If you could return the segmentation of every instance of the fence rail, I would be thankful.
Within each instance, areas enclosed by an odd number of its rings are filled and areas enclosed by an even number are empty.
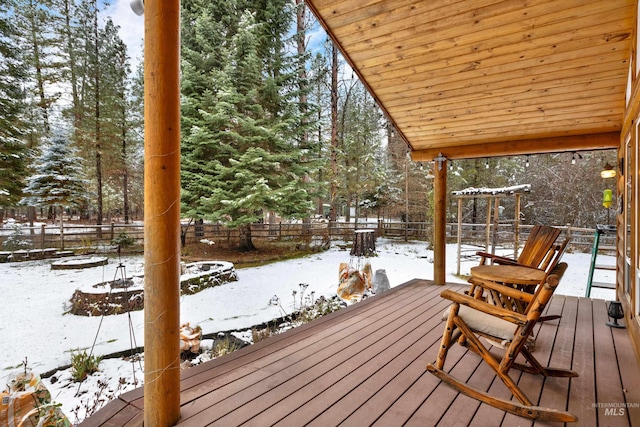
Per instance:
[[[32,227],[8,228],[0,228],[0,251],[9,251],[19,249],[38,249],[57,248],[63,250],[87,248],[111,248],[117,245],[118,239],[127,239],[135,245],[142,245],[144,238],[144,224],[120,224],[112,223],[103,225],[66,224],[62,226],[49,224]],[[307,242],[323,242],[336,239],[352,241],[354,229],[368,228],[377,230],[375,235],[395,239],[432,241],[433,224],[429,222],[390,222],[381,220],[376,223],[315,222],[264,224],[252,224],[252,238],[258,241],[300,240]],[[204,240],[237,243],[240,231],[215,224],[191,224],[182,224],[185,243],[191,244]],[[571,236],[571,250],[588,252],[593,242],[594,229],[563,226],[564,231]],[[462,244],[473,246],[485,247],[488,235],[485,224],[461,224]],[[507,223],[497,226],[495,242],[496,246],[507,247],[513,246],[515,240],[513,223]],[[447,240],[451,243],[457,242],[458,224],[452,223],[447,225]],[[520,245],[525,241],[532,226],[521,225],[519,239]],[[602,236],[606,241],[601,244],[615,246],[615,236]],[[491,223],[489,233],[493,233],[493,225]]]

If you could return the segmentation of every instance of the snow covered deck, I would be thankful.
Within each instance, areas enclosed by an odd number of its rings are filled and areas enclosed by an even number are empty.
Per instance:
[[[181,426],[224,425],[315,425],[319,426],[352,425],[411,425],[422,426],[443,425],[514,426],[534,425],[531,421],[510,415],[461,395],[425,371],[425,365],[435,359],[443,327],[441,316],[448,303],[439,296],[443,289],[461,290],[463,285],[434,286],[431,281],[413,280],[384,293],[300,327],[183,372],[181,382]],[[608,328],[605,301],[555,295],[546,313],[563,315],[560,320],[546,322],[537,329],[536,355],[539,360],[575,370],[581,375],[575,379],[559,378],[544,379],[528,374],[521,374],[519,381],[530,397],[539,396],[539,405],[568,410],[578,416],[580,426],[640,426],[640,365],[625,329]],[[84,422],[83,426],[107,425],[111,426],[142,425],[142,388],[123,395]],[[476,387],[507,396],[506,389],[480,361],[480,357],[454,345],[447,362],[457,361],[453,373]]]

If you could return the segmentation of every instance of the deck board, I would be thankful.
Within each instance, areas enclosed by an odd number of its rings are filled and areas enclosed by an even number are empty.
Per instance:
[[[436,300],[432,299],[420,315],[410,320],[406,326],[408,332],[404,335],[384,333],[383,335],[376,334],[372,337],[376,344],[366,349],[367,353],[353,359],[353,368],[344,363],[338,369],[343,373],[325,378],[319,384],[309,383],[306,388],[305,395],[302,399],[308,403],[303,406],[299,404],[293,404],[292,399],[285,399],[268,410],[272,411],[281,407],[284,412],[295,405],[298,409],[288,414],[282,421],[283,425],[290,425],[294,420],[305,423],[316,420],[316,425],[322,426],[331,425],[344,419],[344,412],[351,411],[363,404],[367,395],[381,390],[367,384],[359,387],[366,381],[384,372],[384,368],[394,371],[406,366],[422,352],[422,339],[425,334],[425,329],[432,329],[441,323],[439,316],[433,316],[438,312],[432,309]],[[335,405],[327,406],[327,401],[335,401]],[[442,311],[446,308],[446,304],[441,304]],[[319,420],[315,414],[324,415]],[[265,421],[269,423],[270,419],[266,417]]]
[[[594,347],[595,369],[603,378],[607,378],[609,381],[596,381],[596,402],[600,402],[600,397],[605,395],[608,400],[615,402],[625,402],[622,383],[619,370],[616,361],[616,354],[608,349],[614,348],[612,329],[606,325],[608,321],[606,307],[603,300],[593,300],[593,327],[594,325],[593,333],[594,339],[600,340],[600,345]],[[627,425],[629,421],[628,416],[607,416],[605,413],[605,408],[596,408],[598,424],[613,427]]]
[[[640,387],[636,386],[640,382],[637,356],[630,340],[626,329],[613,329],[612,327],[611,331],[615,345],[615,350],[618,363],[617,364],[622,382],[623,391],[625,398],[624,402],[630,405],[625,411],[631,425],[640,425]],[[609,400],[609,396],[599,396],[599,401],[607,403],[617,403],[613,400]]]
[[[454,389],[441,382],[437,386],[428,398],[412,416],[407,423],[408,426],[415,426],[436,425],[443,414],[439,411],[434,411],[433,408],[440,407],[438,408],[450,407],[452,403],[456,398],[458,394]],[[479,367],[480,359],[475,357],[459,357],[450,372],[455,377],[465,381],[469,380]]]
[[[571,368],[571,362],[574,349],[574,337],[576,333],[576,322],[578,310],[578,299],[571,297],[563,297],[562,317],[555,322],[555,336],[553,342],[543,344],[551,347],[551,355],[548,366],[557,367]],[[544,407],[552,407],[565,410],[567,409],[571,383],[573,379],[549,377],[544,379],[543,391],[538,404]],[[558,424],[539,421],[534,423],[535,426],[553,426]],[[559,402],[564,402],[563,406],[558,405]],[[558,300],[558,296],[554,296],[554,300]],[[552,325],[544,325],[544,327],[548,327]]]
[[[265,426],[269,425],[354,426],[369,425],[446,426],[467,425],[540,426],[557,424],[535,422],[508,414],[457,393],[425,370],[425,365],[435,359],[443,329],[442,314],[448,303],[438,296],[443,289],[464,290],[464,285],[454,284],[438,287],[428,281],[414,280],[385,293],[269,339],[185,371],[181,381],[181,426],[226,425]],[[578,378],[543,378],[524,373],[516,375],[517,381],[530,398],[543,406],[569,410],[577,414],[581,425],[640,426],[640,408],[632,406],[640,401],[640,367],[626,330],[606,327],[606,309],[603,301],[555,295],[547,308],[546,314],[562,314],[561,318],[537,326],[535,355],[544,364],[574,369],[581,374]],[[508,391],[478,356],[456,344],[451,348],[445,368],[476,387],[510,399]],[[123,395],[85,421],[82,425],[134,426],[142,424],[142,388]],[[597,403],[632,404],[623,414],[613,415],[597,407]]]
[[[378,336],[390,335],[413,319],[421,305],[427,305],[431,294],[426,294],[407,303],[400,300],[391,305],[363,316],[359,315],[351,317],[348,322],[343,321],[335,324],[329,330],[333,332],[324,341],[311,337],[307,340],[313,342],[302,350],[291,353],[296,347],[289,345],[274,353],[260,361],[260,370],[253,373],[246,379],[252,383],[228,398],[211,406],[204,402],[205,410],[194,416],[193,425],[200,425],[200,421],[205,419],[211,421],[212,414],[221,409],[226,415],[219,420],[222,425],[228,425],[229,420],[234,418],[235,422],[246,421],[246,416],[260,412],[277,403],[280,396],[286,396],[313,381],[319,373],[332,376],[334,382],[336,377],[334,365],[345,369],[355,369],[363,361],[359,353],[372,350],[382,345]],[[184,418],[191,424],[190,411]],[[385,323],[379,329],[376,323]]]
[[[561,319],[557,319],[544,322],[538,326],[535,334],[536,342],[534,353],[539,362],[545,366],[549,366],[552,352],[552,344],[557,332]],[[518,386],[523,390],[527,390],[527,394],[533,401],[539,401],[544,384],[544,378],[537,375],[530,375],[522,374],[518,382]],[[533,426],[533,420],[527,420],[512,414],[505,414],[503,421],[503,425],[517,425],[520,427]],[[549,303],[545,309],[544,315],[561,314],[564,300],[556,298]]]
[[[363,309],[363,313],[358,314],[359,318],[344,315],[329,325],[319,324],[322,328],[313,336],[313,330],[309,330],[308,325],[290,331],[291,333],[279,335],[238,351],[238,356],[227,362],[222,360],[226,358],[215,359],[225,362],[218,365],[214,363],[209,363],[206,370],[200,370],[198,377],[190,376],[188,380],[190,385],[188,389],[183,388],[183,402],[190,402],[192,395],[196,397],[201,396],[200,387],[208,388],[211,392],[215,387],[221,388],[243,379],[254,379],[250,376],[260,369],[277,370],[278,363],[287,368],[289,364],[285,361],[281,361],[282,356],[285,352],[293,355],[298,358],[302,358],[322,347],[325,340],[330,337],[336,340],[342,339],[357,330],[357,324],[362,318],[367,316],[367,311]],[[381,312],[395,309],[393,308],[401,303],[391,298],[385,305],[380,307]],[[234,389],[230,389],[227,394],[231,393]]]
[[[232,358],[221,358],[188,370],[187,372],[200,368],[196,374],[192,374],[185,380],[182,389],[184,402],[188,402],[191,395],[200,396],[199,386],[203,383],[205,388],[211,389],[211,382],[214,381],[222,387],[225,383],[225,375],[232,373],[227,381],[233,381],[251,373],[274,360],[278,360],[283,349],[289,352],[296,350],[305,351],[305,348],[324,341],[328,337],[335,339],[346,336],[358,327],[358,321],[371,315],[379,308],[378,315],[402,305],[402,296],[408,289],[401,289],[400,291],[394,292],[378,307],[368,305],[368,300],[362,301],[363,306],[358,314],[358,318],[351,316],[351,310],[354,306],[339,311],[335,317],[326,316],[317,320],[318,324],[305,325],[290,331],[286,334],[282,334],[235,352]],[[315,343],[306,341],[309,338],[314,338]],[[332,320],[328,325],[324,323]]]
[[[592,327],[583,327],[576,330],[572,364],[571,368],[579,374],[580,381],[571,381],[570,387],[571,397],[569,403],[568,410],[577,416],[582,426],[597,426],[597,415],[593,403],[596,402],[595,383],[595,375],[594,368],[595,364],[594,355],[594,340]],[[577,325],[593,325],[592,310],[591,300],[581,297],[578,301],[578,312],[576,322]]]

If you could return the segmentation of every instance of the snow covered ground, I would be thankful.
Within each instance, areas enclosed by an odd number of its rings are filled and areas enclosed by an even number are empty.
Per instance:
[[[94,354],[103,355],[132,348],[131,330],[139,347],[143,345],[143,312],[103,317],[86,317],[64,314],[75,289],[90,284],[95,284],[116,278],[118,259],[110,259],[109,265],[79,270],[51,270],[51,260],[0,264],[0,383],[2,389],[11,372],[21,369],[22,362],[26,359],[29,367],[40,374],[70,363],[72,351],[89,350],[95,341]],[[294,310],[293,291],[300,291],[299,283],[310,284],[305,293],[315,292],[315,297],[336,295],[339,262],[350,262],[349,253],[334,246],[328,251],[306,257],[238,271],[239,280],[202,291],[194,295],[181,297],[181,322],[201,326],[204,333],[235,330],[242,331],[282,315],[280,308],[268,302],[277,295],[288,313]],[[100,371],[81,384],[70,382],[70,370],[62,370],[44,381],[54,400],[62,404],[62,409],[72,422],[83,419],[86,411],[92,412],[97,395],[112,397],[136,386],[133,380],[133,369],[142,365],[109,358],[100,362]],[[392,287],[414,278],[433,279],[433,255],[424,242],[400,242],[378,238],[377,245],[378,256],[370,259],[373,271],[385,269]],[[556,293],[584,297],[591,254],[567,253],[563,259],[570,265]],[[447,245],[447,281],[464,283],[455,275],[457,246]],[[143,257],[123,257],[127,275],[143,274]],[[609,300],[615,298],[612,290],[594,289],[591,297]],[[613,281],[613,272],[597,271],[599,281]],[[461,273],[466,275],[477,260],[462,263]],[[136,373],[137,386],[141,385],[142,373]],[[606,260],[601,256],[599,262]]]

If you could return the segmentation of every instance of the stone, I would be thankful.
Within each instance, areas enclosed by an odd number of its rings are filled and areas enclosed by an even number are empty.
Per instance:
[[[376,270],[372,281],[373,287],[373,291],[377,294],[382,293],[390,289],[390,285],[385,269],[380,269]]]

